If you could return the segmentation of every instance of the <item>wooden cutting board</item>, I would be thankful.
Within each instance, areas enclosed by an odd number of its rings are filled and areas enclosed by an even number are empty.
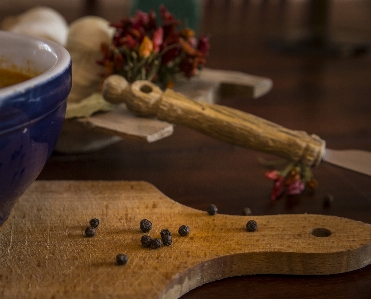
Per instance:
[[[237,275],[262,274],[331,274],[355,270],[371,263],[371,225],[339,217],[315,215],[235,216],[217,214],[211,217],[206,211],[196,210],[182,205],[168,198],[152,185],[146,182],[74,181],[36,181],[17,203],[10,217],[0,229],[0,298],[177,298],[192,289],[208,282]],[[143,234],[138,227],[143,217],[152,220],[153,227],[149,234],[152,238],[160,237],[160,230],[167,227],[173,234],[173,244],[155,250],[142,247],[140,239]],[[93,217],[99,218],[100,224],[94,237],[85,237],[84,231]],[[115,258],[118,253],[125,253],[130,258],[125,266],[116,265]],[[244,225],[252,218],[258,223],[258,231],[248,233]],[[190,236],[182,237],[177,233],[179,226],[184,224],[190,227]]]

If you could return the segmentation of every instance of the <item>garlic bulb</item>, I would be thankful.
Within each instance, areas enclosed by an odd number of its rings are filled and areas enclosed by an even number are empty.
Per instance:
[[[101,17],[91,16],[87,16],[76,20],[70,24],[69,34],[67,39],[66,48],[70,53],[72,61],[72,89],[68,99],[69,102],[78,102],[96,92],[97,92],[101,82],[101,77],[98,75],[103,72],[103,68],[95,62],[103,57],[100,48],[101,44],[110,42],[114,32],[113,28],[109,26],[109,22]]]
[[[51,8],[40,6],[31,9],[17,16],[10,16],[5,18],[1,23],[0,28],[3,30],[35,36],[48,39],[56,42],[64,46],[66,42],[68,33],[68,24],[61,14]]]

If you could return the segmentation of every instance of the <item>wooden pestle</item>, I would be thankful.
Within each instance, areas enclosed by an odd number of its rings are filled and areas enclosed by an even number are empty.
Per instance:
[[[300,162],[307,166],[318,166],[325,152],[325,141],[314,135],[310,135],[303,131],[291,130],[251,114],[235,109],[220,105],[196,102],[168,88],[163,92],[158,86],[148,81],[142,80],[136,81],[130,85],[122,76],[113,75],[107,78],[103,86],[103,98],[112,103],[125,102],[129,110],[138,116],[147,117],[152,117],[175,124],[183,125],[223,141],[255,150],[276,155],[294,162]]]

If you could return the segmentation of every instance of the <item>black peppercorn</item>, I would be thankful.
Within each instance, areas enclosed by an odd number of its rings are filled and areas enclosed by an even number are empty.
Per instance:
[[[217,207],[213,204],[212,204],[208,207],[207,211],[209,215],[215,215],[218,211]]]
[[[144,219],[140,221],[140,229],[145,233],[149,232],[150,231],[152,227],[152,223],[148,219]]]
[[[125,265],[128,261],[128,256],[124,254],[118,254],[116,257],[116,263],[119,265]]]
[[[165,246],[170,246],[172,243],[172,235],[166,234],[162,236],[162,241]]]
[[[143,235],[141,238],[141,242],[143,247],[149,247],[152,240],[152,238],[151,237],[147,235]]]
[[[257,222],[254,220],[249,220],[246,225],[246,227],[247,231],[252,232],[257,230],[258,226]]]
[[[89,223],[92,228],[97,228],[99,224],[99,219],[95,218],[94,218],[90,220]]]
[[[162,229],[160,233],[162,241],[165,246],[170,246],[172,243],[172,233],[167,229]]]
[[[168,235],[172,236],[172,233],[167,229],[162,229],[160,233],[161,237],[165,236],[163,235]]]
[[[161,239],[157,238],[153,239],[152,240],[150,243],[150,247],[153,249],[157,249],[161,247],[162,246],[162,242]]]
[[[189,235],[190,231],[190,228],[188,226],[184,225],[183,225],[179,227],[178,232],[181,236],[185,236]]]
[[[326,194],[323,199],[323,207],[326,208],[330,208],[332,204],[334,199],[332,195],[330,194]]]
[[[95,228],[91,227],[87,227],[85,230],[85,234],[87,237],[91,237],[95,236],[96,231]]]

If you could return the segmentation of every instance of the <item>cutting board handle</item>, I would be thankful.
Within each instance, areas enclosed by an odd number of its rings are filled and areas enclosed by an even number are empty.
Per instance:
[[[161,120],[176,124],[183,125],[220,140],[247,148],[276,155],[295,162],[300,162],[307,166],[317,166],[321,161],[325,151],[325,141],[314,135],[310,135],[303,131],[291,130],[251,114],[225,106],[194,101],[181,94],[168,89],[163,92],[156,84],[143,80],[139,80],[130,85],[125,84],[125,78],[118,76],[107,78],[103,91],[103,95],[106,100],[117,103],[118,99],[125,102],[129,110],[139,116],[150,117],[156,117]]]

